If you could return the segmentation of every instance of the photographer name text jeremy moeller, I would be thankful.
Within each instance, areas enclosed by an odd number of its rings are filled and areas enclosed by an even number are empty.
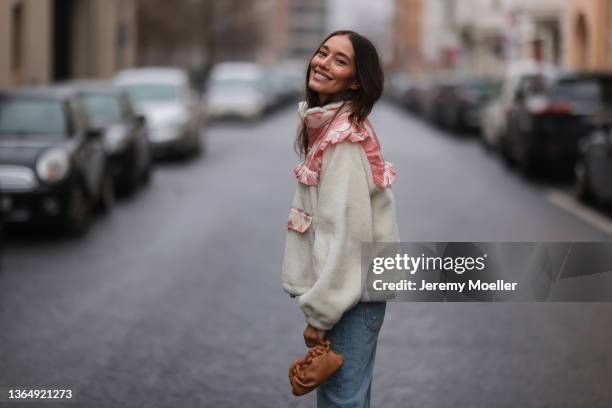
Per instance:
[[[463,292],[466,287],[466,282],[428,282],[424,280],[420,280],[420,285],[416,282],[404,279],[397,282],[386,282],[382,280],[375,280],[373,283],[373,289],[377,291],[450,291]],[[516,282],[509,282],[499,279],[494,282],[483,282],[480,280],[467,280],[467,290],[490,291],[515,291],[518,283]]]

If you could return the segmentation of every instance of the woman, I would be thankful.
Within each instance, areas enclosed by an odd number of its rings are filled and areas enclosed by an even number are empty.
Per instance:
[[[368,407],[378,334],[384,318],[386,303],[360,303],[362,289],[361,246],[363,242],[398,242],[393,196],[389,187],[396,177],[393,166],[383,160],[377,138],[367,117],[383,90],[383,74],[376,49],[368,39],[352,31],[336,31],[327,37],[316,51],[309,64],[306,77],[306,101],[301,103],[299,109],[301,120],[296,146],[305,159],[293,170],[299,182],[289,216],[283,271],[283,287],[290,295],[299,297],[299,303],[307,322],[303,337],[308,347],[316,345],[326,337],[330,340],[332,349],[345,357],[344,365],[316,390],[318,407]]]

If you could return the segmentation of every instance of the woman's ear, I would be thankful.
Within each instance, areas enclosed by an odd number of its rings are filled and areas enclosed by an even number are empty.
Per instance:
[[[358,81],[356,80],[354,81],[353,81],[349,87],[351,90],[355,90],[359,89],[360,85]]]

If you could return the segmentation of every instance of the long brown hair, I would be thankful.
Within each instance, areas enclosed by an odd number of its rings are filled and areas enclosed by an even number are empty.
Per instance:
[[[341,30],[333,32],[326,37],[316,49],[309,61],[306,73],[305,92],[306,109],[320,106],[318,93],[311,90],[308,86],[311,68],[311,61],[324,43],[333,36],[347,35],[353,46],[355,59],[356,79],[359,84],[358,89],[348,89],[332,97],[326,103],[341,101],[345,104],[350,104],[351,110],[349,118],[354,124],[360,126],[370,113],[375,102],[381,97],[383,91],[384,77],[378,53],[374,45],[365,37],[353,31],[347,30]],[[302,156],[306,155],[308,151],[308,130],[304,119],[302,119],[297,134],[295,145],[296,152]]]

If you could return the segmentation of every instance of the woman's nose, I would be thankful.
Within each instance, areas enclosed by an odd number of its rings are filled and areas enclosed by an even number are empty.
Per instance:
[[[331,56],[327,55],[329,56],[327,56],[321,60],[321,67],[327,70],[329,69],[331,60]]]

